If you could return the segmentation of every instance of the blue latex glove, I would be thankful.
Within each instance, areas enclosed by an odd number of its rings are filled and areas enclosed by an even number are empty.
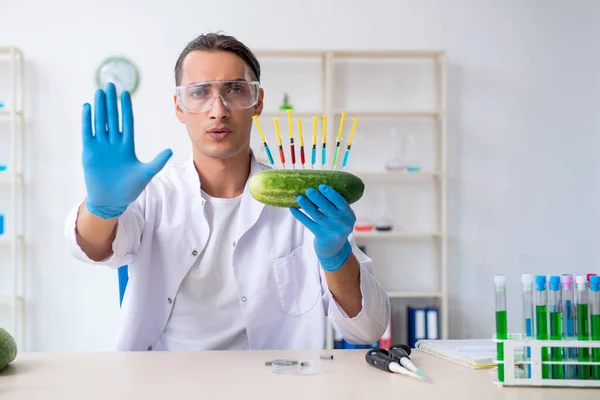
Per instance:
[[[297,201],[303,212],[299,209],[291,208],[291,213],[315,235],[314,246],[315,250],[323,269],[333,272],[339,270],[344,264],[352,252],[352,248],[347,238],[352,232],[356,219],[355,215],[349,204],[337,191],[326,185],[319,185],[319,191],[312,188],[307,189],[306,196],[298,196]]]
[[[119,115],[115,85],[110,82],[106,87],[106,93],[102,90],[97,90],[95,97],[94,122],[95,134],[92,129],[91,107],[88,103],[84,104],[82,120],[83,151],[82,158],[87,195],[86,206],[89,212],[105,219],[116,218],[124,212],[129,204],[139,196],[150,181],[164,166],[173,153],[170,149],[164,150],[149,163],[141,163],[136,156],[134,146],[134,128],[132,106],[130,94],[124,90],[121,96],[122,120],[122,133],[119,129]]]

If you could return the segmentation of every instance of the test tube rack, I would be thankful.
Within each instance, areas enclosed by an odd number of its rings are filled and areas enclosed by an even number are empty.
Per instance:
[[[590,349],[590,355],[593,349],[600,349],[600,340],[538,340],[519,334],[509,334],[507,339],[499,339],[494,335],[493,341],[503,343],[503,360],[494,360],[494,364],[504,364],[504,382],[496,381],[495,383],[501,386],[525,386],[548,387],[585,387],[600,388],[600,380],[592,377],[588,379],[560,379],[542,378],[542,365],[561,365],[588,366],[588,368],[595,366],[600,367],[600,362],[571,360],[553,361],[542,361],[542,349],[554,347],[564,348],[583,348]],[[525,348],[530,348],[530,355],[526,361],[519,356]],[[526,376],[518,366],[530,365],[530,377]]]

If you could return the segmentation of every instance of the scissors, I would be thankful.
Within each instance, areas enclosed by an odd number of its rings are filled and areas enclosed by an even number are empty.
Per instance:
[[[409,356],[411,351],[409,346],[400,344],[391,346],[388,350],[382,348],[370,349],[365,356],[367,363],[375,367],[384,371],[403,374],[417,379],[426,380],[425,376],[410,360]]]

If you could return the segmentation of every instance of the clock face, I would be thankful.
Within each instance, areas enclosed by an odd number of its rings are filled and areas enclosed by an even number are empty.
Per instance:
[[[102,62],[97,71],[96,80],[98,87],[104,89],[107,83],[111,82],[115,85],[117,93],[120,93],[125,90],[126,90],[133,94],[137,88],[139,80],[139,74],[137,69],[133,63],[124,57],[110,57]]]

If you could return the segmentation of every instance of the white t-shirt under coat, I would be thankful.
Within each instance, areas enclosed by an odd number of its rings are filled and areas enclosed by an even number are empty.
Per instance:
[[[161,340],[168,350],[214,350],[231,349],[244,350],[248,349],[248,342],[232,262],[237,218],[241,196],[229,199],[211,197],[202,190],[202,195],[206,201],[205,212],[210,231],[207,245],[181,284],[174,302],[173,308]]]

